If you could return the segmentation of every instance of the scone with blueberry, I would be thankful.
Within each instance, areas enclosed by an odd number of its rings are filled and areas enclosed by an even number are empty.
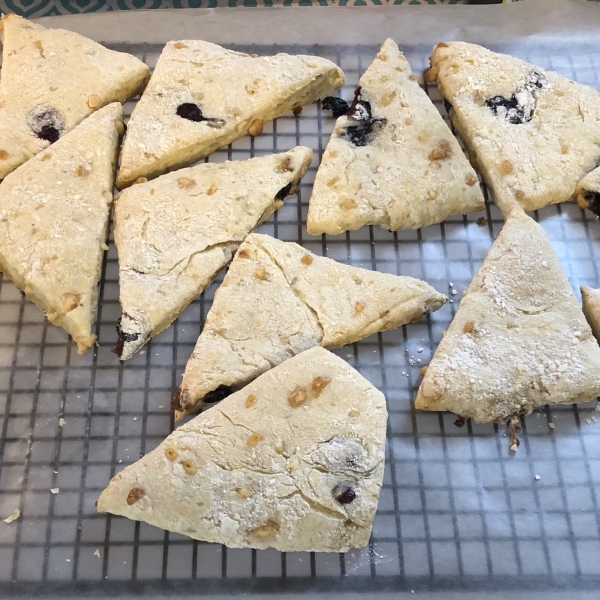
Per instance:
[[[211,43],[195,40],[168,42],[162,52],[148,86],[134,110],[128,125],[117,182],[119,189],[129,186],[140,177],[150,179],[175,168],[187,166],[245,135],[259,135],[266,123],[290,111],[296,111],[344,84],[343,72],[329,60],[314,56],[280,54],[260,57],[232,51]]]
[[[433,51],[428,79],[436,81],[453,123],[469,150],[471,160],[481,172],[501,211],[506,216],[515,205],[531,211],[571,199],[583,177],[597,166],[600,155],[600,92],[511,56],[496,53],[477,45],[461,42],[439,43]]]
[[[424,282],[410,277],[402,277],[342,264],[328,258],[314,255],[295,243],[280,241],[267,235],[251,234],[240,247],[221,286],[217,291],[196,346],[188,362],[182,383],[173,400],[176,420],[201,408],[203,404],[217,401],[243,386],[270,368],[311,347],[319,346],[334,348],[355,342],[375,333],[420,320],[424,314],[437,310],[445,303],[446,297]]]
[[[312,159],[312,151],[305,147],[297,147],[287,152],[244,160],[221,163],[204,163],[164,175],[155,180],[135,185],[123,191],[116,199],[115,218],[115,238],[119,259],[120,302],[123,312],[118,325],[118,344],[115,351],[122,360],[128,359],[152,337],[167,328],[187,305],[211,282],[221,268],[228,264],[238,247],[250,232],[282,205],[285,197],[296,192],[299,181],[306,171]]]
[[[154,450],[116,475],[102,493],[97,503],[98,510],[140,521],[199,540],[223,544],[233,548],[274,548],[281,551],[343,552],[368,543],[380,493],[384,471],[387,413],[384,395],[342,359],[321,348],[313,348],[272,369],[244,388],[175,430]]]
[[[310,234],[337,234],[373,223],[389,230],[414,229],[440,222],[452,215],[481,210],[485,204],[477,177],[447,125],[412,73],[409,63],[393,41],[388,39],[382,46],[377,56],[362,77],[351,106],[346,108],[338,99],[328,99],[324,106],[333,105],[335,116],[339,116],[317,173],[309,206],[307,229]]]
[[[0,179],[56,141],[95,111],[115,101],[123,102],[142,91],[149,77],[149,67],[132,55],[107,49],[95,42],[78,34],[60,29],[47,29],[11,13],[1,19],[3,48],[2,61],[2,76],[0,80]]]
[[[8,175],[0,186],[0,268],[46,315],[52,323],[65,329],[76,340],[79,353],[87,351],[96,340],[92,327],[96,314],[100,276],[107,235],[119,140],[123,130],[121,103],[113,103],[95,112],[54,144]]]

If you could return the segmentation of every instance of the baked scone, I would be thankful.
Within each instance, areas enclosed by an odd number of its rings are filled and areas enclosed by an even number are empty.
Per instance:
[[[582,306],[583,312],[589,324],[596,339],[600,342],[600,290],[591,288],[586,286],[581,286],[580,289],[582,297]]]
[[[600,166],[586,175],[578,184],[576,192],[576,201],[581,208],[587,208],[596,215],[600,215]]]
[[[167,174],[154,181],[138,184],[122,192],[116,199],[114,236],[119,258],[120,301],[123,313],[117,327],[119,339],[115,352],[123,360],[128,359],[152,337],[169,326],[186,306],[213,280],[219,270],[229,262],[239,245],[252,230],[283,205],[283,198],[292,193],[311,162],[313,153],[309,148],[297,147],[288,152],[240,161],[220,163],[206,163]]]
[[[220,400],[274,366],[305,350],[317,346],[335,348],[360,340],[374,333],[419,320],[426,313],[437,310],[447,299],[425,282],[409,277],[401,277],[346,265],[312,254],[295,243],[283,242],[266,235],[251,234],[240,247],[222,284],[217,291],[196,346],[187,364],[182,383],[172,402],[176,420],[201,408],[205,403]]]
[[[600,156],[600,93],[589,87],[575,83],[559,75],[510,56],[495,53],[477,45],[461,42],[440,43],[434,49],[427,78],[436,82],[455,126],[469,150],[471,160],[481,172],[501,211],[506,216],[515,205],[530,210],[571,199],[580,180],[595,167]]]
[[[0,179],[50,145],[96,110],[115,101],[123,102],[141,92],[150,75],[148,67],[132,55],[109,50],[87,38],[69,31],[58,29],[47,29],[11,13],[2,17],[0,23],[3,33],[2,76],[0,80]]]
[[[600,394],[600,348],[595,340],[549,240],[541,227],[517,207],[510,214],[500,234],[468,288],[448,331],[441,341],[427,369],[417,395],[415,407],[421,409],[453,412],[464,418],[472,418],[479,422],[498,422],[509,417],[530,414],[535,407],[548,404],[586,402]]]
[[[176,430],[153,451],[115,476],[97,501],[98,510],[128,517],[197,539],[240,548],[275,548],[281,551],[308,551],[343,552],[368,543],[383,478],[387,415],[385,398],[379,391],[343,360],[322,348],[313,348],[274,368],[246,387]]]
[[[477,177],[456,140],[412,72],[409,63],[392,40],[388,39],[382,46],[376,58],[361,78],[352,106],[337,121],[317,173],[309,206],[307,228],[310,234],[337,234],[375,223],[387,230],[416,229],[445,220],[449,216],[483,209],[484,201]]]
[[[91,331],[97,308],[98,288],[106,242],[119,139],[123,132],[122,107],[120,103],[112,103],[93,114],[47,149],[8,175],[0,186],[0,268],[46,315],[52,323],[65,329],[77,342],[79,353],[83,353],[94,344],[96,337]]]
[[[293,56],[281,53],[274,56],[258,57],[232,51],[204,41],[188,40],[168,43],[162,51],[149,84],[134,110],[128,125],[117,182],[120,189],[132,184],[139,177],[153,178],[171,169],[189,165],[247,134],[259,136],[265,123],[315,100],[345,83],[343,73],[333,62],[314,56]]]

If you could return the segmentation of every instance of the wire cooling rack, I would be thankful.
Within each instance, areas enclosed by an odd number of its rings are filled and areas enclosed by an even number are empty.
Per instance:
[[[81,357],[64,332],[48,323],[38,309],[5,280],[0,283],[0,517],[5,518],[19,507],[22,517],[10,525],[0,522],[0,597],[156,594],[202,595],[248,593],[432,590],[596,590],[600,588],[600,418],[595,403],[542,408],[522,421],[521,449],[511,457],[504,426],[471,424],[457,429],[453,415],[415,411],[412,405],[421,366],[426,365],[455,312],[461,296],[503,224],[495,207],[420,230],[391,233],[370,226],[338,237],[306,235],[305,222],[312,181],[335,120],[317,104],[305,107],[299,117],[286,116],[267,126],[259,138],[245,138],[212,155],[209,161],[238,160],[306,144],[315,150],[315,159],[301,185],[298,197],[292,198],[259,230],[284,240],[296,241],[312,251],[359,267],[422,278],[450,297],[450,303],[421,322],[379,334],[336,351],[387,395],[389,415],[385,480],[369,546],[343,554],[293,553],[233,549],[195,541],[142,524],[96,512],[93,504],[112,475],[157,446],[174,427],[168,406],[222,276],[182,313],[178,321],[124,365],[110,351],[116,341],[115,325],[119,316],[117,255],[112,241],[103,267],[97,328],[100,345]],[[550,237],[576,293],[580,284],[599,286],[600,224],[573,204],[561,204],[534,213]],[[600,47],[556,46],[519,46],[519,56],[599,89]],[[376,47],[291,47],[255,46],[236,49],[263,54],[283,52],[318,54],[336,61],[345,71],[348,82],[339,94],[349,100],[359,77],[378,51]],[[425,70],[430,47],[404,47],[416,74]],[[155,66],[161,47],[120,46]],[[430,85],[428,93],[445,116],[437,91]]]

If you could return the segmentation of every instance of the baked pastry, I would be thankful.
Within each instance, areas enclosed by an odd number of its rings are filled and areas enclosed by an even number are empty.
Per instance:
[[[535,407],[546,404],[586,402],[600,394],[600,348],[594,338],[549,240],[541,227],[517,207],[510,214],[500,234],[468,288],[448,331],[441,341],[427,369],[417,395],[415,407],[421,409],[453,412],[464,418],[471,418],[479,422],[498,422],[509,417],[530,414]]]
[[[385,397],[345,361],[321,348],[313,348],[276,367],[221,403],[177,429],[154,450],[115,476],[98,500],[97,510],[124,516],[197,539],[240,548],[275,548],[281,551],[309,551],[342,552],[368,543],[383,478],[387,415]]]
[[[600,340],[600,290],[591,288],[586,286],[581,286],[580,289],[582,297],[582,306],[583,312],[591,328],[594,335],[599,342]]]
[[[581,208],[587,208],[596,215],[600,215],[600,166],[586,175],[578,184],[576,192],[576,201]]]
[[[121,103],[113,103],[94,113],[48,148],[8,175],[0,187],[0,268],[46,315],[52,323],[65,329],[76,340],[79,353],[83,353],[94,344],[96,337],[91,331],[97,308],[98,291],[103,255],[106,245],[119,138],[123,131]]]
[[[122,192],[117,198],[115,213],[115,240],[119,257],[120,301],[123,313],[117,327],[119,339],[115,352],[123,360],[128,359],[152,337],[169,326],[189,303],[204,290],[220,269],[226,265],[248,233],[283,205],[283,198],[292,193],[312,160],[312,151],[304,147],[296,147],[288,152],[240,161],[220,163],[206,163],[167,174],[154,181],[138,184]]]
[[[133,111],[123,148],[117,184],[121,189],[132,184],[139,177],[153,178],[171,169],[189,165],[247,134],[259,136],[265,123],[315,100],[345,83],[343,73],[334,63],[318,57],[282,55],[258,57],[232,51],[208,42],[188,40],[168,43],[162,51],[148,87]]]
[[[513,57],[492,52],[482,47],[462,42],[439,43],[434,49],[427,78],[436,81],[453,123],[468,148],[472,161],[480,171],[492,191],[500,210],[506,216],[515,205],[530,210],[571,199],[580,180],[595,167],[600,156],[600,92]]]
[[[477,177],[456,140],[412,72],[409,63],[392,40],[388,39],[382,46],[376,58],[361,78],[352,105],[337,121],[317,173],[309,206],[307,228],[310,234],[337,234],[375,223],[388,230],[416,229],[445,220],[450,216],[484,209],[484,201]]]
[[[47,29],[11,13],[4,16],[0,22],[3,32],[2,75],[0,82],[0,179],[47,147],[73,128],[89,115],[103,106],[116,101],[123,102],[142,91],[150,74],[148,67],[134,56],[124,53],[112,51],[76,33],[59,29]]]
[[[196,346],[188,362],[181,386],[173,399],[176,420],[201,408],[205,403],[220,400],[274,366],[307,349],[317,346],[333,348],[352,343],[377,332],[420,320],[423,314],[436,310],[444,304],[446,297],[424,282],[410,277],[401,277],[346,265],[310,253],[295,243],[283,242],[266,235],[251,234],[240,247],[221,286],[217,291]]]

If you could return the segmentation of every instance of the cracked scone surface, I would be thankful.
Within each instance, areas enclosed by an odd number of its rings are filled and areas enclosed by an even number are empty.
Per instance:
[[[179,314],[212,280],[220,269],[230,261],[238,247],[248,234],[274,211],[281,207],[285,196],[292,192],[312,160],[312,151],[304,147],[296,147],[288,152],[240,161],[202,164],[170,173],[150,182],[135,185],[122,192],[116,200],[115,219],[115,240],[119,257],[120,301],[123,313],[118,325],[119,341],[116,352],[123,361],[142,347],[149,339],[170,325]]]
[[[526,415],[539,405],[590,401],[600,393],[600,349],[587,323],[549,240],[541,227],[517,208],[511,212],[500,234],[471,283],[449,328],[436,350],[419,389],[415,406],[422,409],[451,411],[464,418],[473,418],[479,422],[497,422],[514,415]]]
[[[230,547],[275,548],[282,551],[345,551],[368,543],[383,478],[387,415],[385,397],[346,362],[324,349],[314,347],[264,374],[246,387],[176,430],[156,449],[114,477],[98,501],[98,511],[121,515],[201,540],[222,543]]]
[[[117,182],[119,189],[128,186],[141,176],[152,178],[174,168],[186,166],[249,133],[256,135],[262,131],[262,125],[295,108],[314,101],[344,83],[343,72],[331,61],[313,56],[278,54],[274,56],[256,57],[226,49],[211,43],[195,40],[184,40],[167,44],[163,50],[147,88],[134,110],[128,125]]]
[[[596,339],[600,342],[600,290],[591,288],[586,286],[581,286],[580,290],[582,297],[582,309]]]
[[[176,419],[197,410],[206,402],[212,402],[243,385],[274,366],[309,348],[317,346],[332,348],[355,342],[374,333],[419,320],[426,313],[437,310],[447,299],[425,282],[409,277],[401,277],[342,264],[330,259],[314,255],[295,243],[283,242],[266,235],[251,234],[240,247],[222,284],[217,291],[196,346],[188,362],[181,386],[173,401]]]
[[[388,230],[413,229],[440,222],[453,214],[462,214],[483,209],[484,201],[477,177],[456,140],[412,72],[409,63],[392,40],[386,40],[376,58],[361,78],[355,101],[349,112],[338,119],[319,168],[310,201],[307,224],[308,232],[314,235],[323,233],[337,234],[375,223]]]
[[[103,254],[105,250],[119,138],[123,130],[122,105],[113,103],[96,112],[50,147],[7,176],[0,187],[0,269],[41,308],[52,323],[63,328],[76,340],[80,354],[90,348],[96,339],[91,330],[96,313],[98,290]]]
[[[102,106],[116,101],[123,102],[141,92],[150,74],[148,67],[132,55],[109,50],[87,38],[66,30],[48,29],[12,14],[2,17],[3,36],[2,77],[0,81],[0,179],[44,149]]]
[[[510,56],[495,53],[476,45],[460,42],[450,42],[437,45],[431,58],[431,78],[436,78],[440,93],[449,105],[450,117],[491,190],[502,213],[506,216],[515,205],[530,210],[571,199],[580,180],[595,167],[600,156],[600,93],[589,87],[578,84],[554,73]]]

